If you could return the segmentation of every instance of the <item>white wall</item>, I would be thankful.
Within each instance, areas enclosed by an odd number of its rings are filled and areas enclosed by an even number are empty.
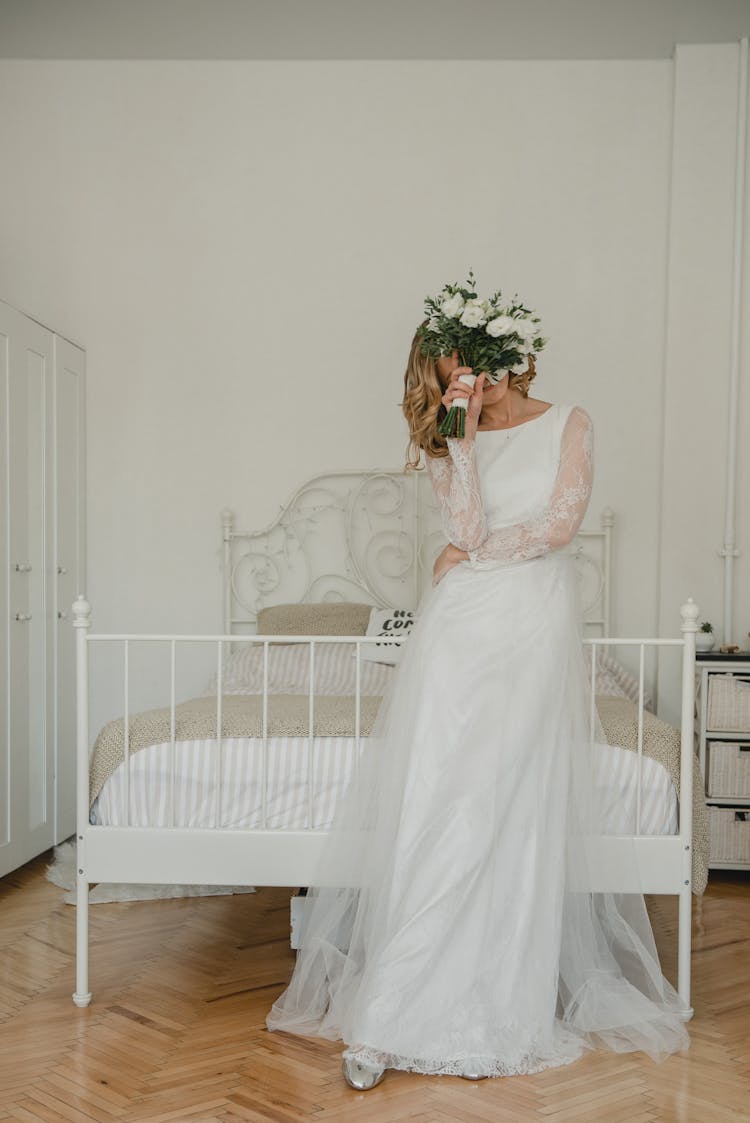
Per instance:
[[[736,493],[736,543],[742,552],[735,563],[735,605],[731,635],[722,634],[724,570],[720,554],[723,546],[727,495],[726,451],[731,413],[729,387],[739,55],[739,45],[681,46],[676,55],[673,163],[669,228],[668,295],[665,334],[663,464],[660,525],[660,633],[669,632],[671,603],[675,590],[691,593],[701,606],[701,619],[712,620],[718,642],[735,642],[747,649],[750,626],[750,588],[747,563],[748,505],[750,498],[750,461],[746,452],[750,436],[750,411],[748,407],[748,335],[742,338]],[[674,700],[679,686],[675,667],[662,678],[661,693]],[[745,280],[744,308],[750,307],[750,293]]]
[[[536,397],[585,405],[596,426],[596,480],[590,523],[606,503],[617,511],[616,626],[629,634],[675,633],[684,596],[715,604],[715,537],[694,543],[689,493],[680,487],[681,464],[695,461],[695,449],[681,453],[663,410],[673,408],[669,342],[694,325],[693,310],[667,304],[670,228],[674,63],[662,60],[593,62],[0,62],[0,151],[3,155],[0,295],[84,344],[88,353],[89,594],[98,630],[214,630],[220,620],[218,511],[230,505],[245,527],[263,527],[301,479],[327,468],[400,466],[407,438],[398,405],[405,357],[424,294],[473,267],[482,286],[518,290],[539,310],[551,342],[540,363]],[[696,105],[727,99],[737,47],[692,49],[719,52],[708,73],[686,78]],[[686,363],[679,384],[687,397],[706,395],[704,367]],[[696,162],[683,173],[710,192],[717,165]],[[716,498],[708,486],[698,495],[700,526],[710,519]],[[719,406],[702,412],[714,442],[723,442]],[[728,268],[724,234],[710,284]],[[681,568],[685,540],[693,544],[690,567]]]

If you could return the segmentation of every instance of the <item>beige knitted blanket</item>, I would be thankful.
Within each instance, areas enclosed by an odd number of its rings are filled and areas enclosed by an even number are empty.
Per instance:
[[[263,716],[262,695],[223,695],[222,700],[221,733],[224,738],[257,738],[263,736]],[[124,719],[118,719],[107,724],[96,738],[90,764],[90,803],[96,799],[104,783],[124,759]],[[268,737],[307,737],[309,728],[309,697],[305,694],[268,694]],[[188,700],[175,706],[175,741],[206,740],[216,737],[217,700],[215,696]],[[323,695],[314,698],[314,734],[318,737],[352,736],[355,728],[354,696]],[[129,750],[131,754],[146,747],[171,742],[170,711],[168,707],[131,715],[129,721]],[[360,730],[362,736],[369,736],[382,697],[362,695],[360,710]]]
[[[107,724],[96,739],[90,764],[90,803],[95,800],[105,782],[124,759],[124,719],[118,719]],[[221,733],[224,738],[257,738],[263,735],[262,697],[258,695],[225,695],[222,701]],[[644,715],[644,753],[666,767],[680,795],[680,731],[645,710]],[[597,699],[597,708],[608,743],[637,751],[637,727],[635,706],[629,699],[599,695]],[[307,695],[268,695],[268,737],[308,736],[309,700]],[[216,698],[212,696],[188,701],[175,706],[175,741],[206,740],[216,738]],[[353,736],[355,727],[355,708],[353,696],[315,696],[313,733],[319,737]],[[694,766],[693,827],[693,891],[699,895],[706,888],[708,867],[708,821],[697,757]],[[163,708],[132,715],[129,720],[129,750],[131,754],[149,746],[171,741],[170,709]],[[369,736],[381,700],[380,696],[361,696],[360,731],[362,736]]]

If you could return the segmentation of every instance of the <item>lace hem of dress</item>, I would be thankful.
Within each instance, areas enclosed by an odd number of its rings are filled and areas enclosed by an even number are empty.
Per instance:
[[[584,1051],[585,1045],[580,1038],[571,1036],[553,1056],[532,1052],[520,1054],[512,1060],[483,1055],[479,1056],[463,1055],[441,1060],[409,1057],[397,1054],[387,1053],[362,1045],[347,1048],[342,1055],[372,1067],[414,1072],[419,1074],[456,1076],[475,1075],[494,1077],[536,1074],[548,1068],[565,1066],[578,1059]]]

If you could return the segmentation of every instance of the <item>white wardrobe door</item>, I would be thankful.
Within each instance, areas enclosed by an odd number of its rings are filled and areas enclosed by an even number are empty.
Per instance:
[[[55,625],[53,698],[55,702],[55,766],[57,799],[55,831],[55,841],[59,842],[75,832],[76,702],[74,630],[72,626],[71,606],[77,594],[85,592],[85,465],[84,461],[85,395],[85,353],[61,337],[55,336],[54,414],[55,422],[54,448],[55,552],[53,563],[55,599],[53,614]]]
[[[53,334],[19,313],[10,333],[9,394],[9,576],[9,675],[11,827],[13,866],[18,866],[52,845],[54,826],[53,754],[48,751],[49,693],[47,656],[51,608],[47,599],[49,549],[48,540],[47,475],[49,471],[47,387],[53,361]]]

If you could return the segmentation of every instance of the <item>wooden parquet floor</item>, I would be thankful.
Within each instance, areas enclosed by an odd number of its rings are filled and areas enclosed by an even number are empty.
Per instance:
[[[0,1120],[164,1123],[183,1120],[230,1123],[351,1123],[526,1123],[734,1123],[750,1120],[750,877],[743,873],[713,873],[707,895],[694,909],[694,1007],[691,1050],[657,1065],[644,1056],[590,1053],[575,1064],[536,1075],[477,1082],[392,1072],[371,1092],[357,1093],[345,1086],[340,1073],[341,1044],[266,1032],[263,1017],[289,976],[294,958],[288,946],[288,889],[261,889],[254,895],[100,905],[91,908],[91,1007],[81,1010],[73,1006],[75,909],[62,903],[62,892],[43,877],[48,854],[0,881]],[[673,976],[677,909],[670,898],[651,901],[654,925],[666,974]]]

